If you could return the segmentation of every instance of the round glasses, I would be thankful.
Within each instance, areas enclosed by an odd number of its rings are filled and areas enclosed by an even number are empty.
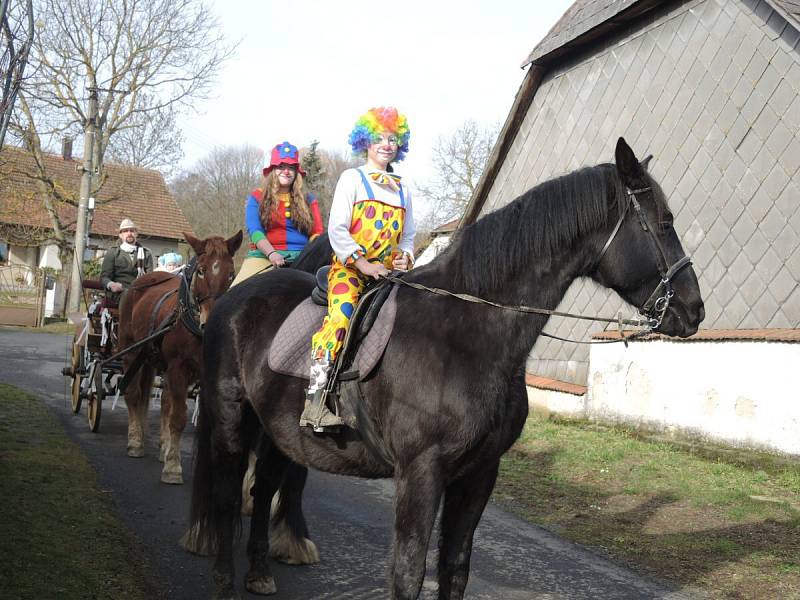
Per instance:
[[[399,145],[399,141],[397,136],[391,135],[389,136],[381,136],[376,139],[374,137],[372,143],[375,145],[382,145],[397,146]]]

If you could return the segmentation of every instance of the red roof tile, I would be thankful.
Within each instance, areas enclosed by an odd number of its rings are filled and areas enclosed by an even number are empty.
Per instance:
[[[566,393],[579,396],[584,395],[587,391],[587,387],[558,380],[534,375],[530,373],[526,373],[525,378],[526,385],[537,388],[542,389]]]
[[[785,342],[800,342],[800,329],[791,329],[770,328],[766,329],[702,329],[695,334],[687,338],[678,338],[657,334],[650,334],[637,340],[644,341],[650,341],[661,340],[679,342],[718,341],[762,341]],[[619,334],[616,330],[597,333],[591,337],[595,339],[619,339]],[[634,331],[626,331],[625,335],[632,335]]]
[[[433,234],[438,234],[451,233],[455,231],[458,227],[461,217],[459,217],[451,221],[443,224],[437,227],[430,232]]]
[[[117,237],[119,223],[126,217],[132,218],[143,236],[179,240],[184,238],[183,232],[194,233],[170,192],[162,175],[158,171],[131,166],[106,163],[104,169],[107,179],[101,190],[96,194],[96,207],[91,229],[93,235]],[[39,197],[38,183],[25,175],[35,173],[33,157],[27,151],[7,146],[0,154],[0,221],[50,228],[51,222]],[[46,172],[55,182],[60,193],[76,203],[79,196],[81,173],[79,160],[65,160],[59,155],[45,155]],[[57,208],[63,224],[69,231],[74,231],[77,207],[62,201]]]

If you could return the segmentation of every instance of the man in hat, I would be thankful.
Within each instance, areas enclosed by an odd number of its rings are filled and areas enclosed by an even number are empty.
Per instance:
[[[106,252],[103,261],[101,271],[101,281],[104,288],[109,291],[117,298],[121,292],[129,287],[138,276],[153,270],[153,257],[149,249],[142,246],[137,242],[138,232],[135,223],[130,219],[125,217],[120,224],[119,229],[120,244]]]

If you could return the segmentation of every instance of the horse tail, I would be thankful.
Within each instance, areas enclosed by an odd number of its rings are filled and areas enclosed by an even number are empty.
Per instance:
[[[220,386],[221,373],[234,368],[231,364],[220,360],[219,349],[224,346],[229,347],[231,342],[226,337],[229,315],[219,313],[218,307],[224,312],[225,306],[224,297],[212,313],[204,332],[203,355],[204,367],[200,386],[198,423],[195,433],[194,462],[189,529],[180,541],[185,549],[196,554],[206,555],[216,552],[218,536],[232,534],[238,537],[241,532],[241,482],[246,468],[249,449],[247,433],[241,430],[242,422],[233,434],[224,437],[216,426],[219,412],[233,406],[240,408],[243,403],[226,400],[226,393],[230,392],[229,386]],[[234,390],[234,394],[240,394],[241,390]]]
[[[187,550],[192,553],[205,556],[216,553],[216,529],[213,517],[213,488],[212,425],[212,417],[202,401],[202,387],[197,401],[200,403],[197,428],[195,432],[192,491],[191,498],[189,528],[179,542]]]

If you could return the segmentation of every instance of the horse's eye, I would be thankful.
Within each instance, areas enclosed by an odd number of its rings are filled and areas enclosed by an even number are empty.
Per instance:
[[[205,272],[205,268],[203,267],[199,267],[197,271],[197,274],[200,279],[204,278]]]

